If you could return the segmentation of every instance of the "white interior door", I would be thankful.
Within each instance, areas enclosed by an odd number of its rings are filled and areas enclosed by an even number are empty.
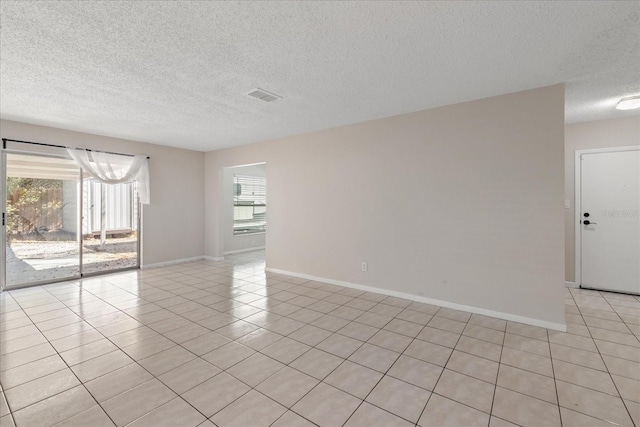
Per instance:
[[[631,293],[640,295],[640,150],[627,151],[590,153],[581,154],[580,212],[581,248],[581,285],[585,287]]]

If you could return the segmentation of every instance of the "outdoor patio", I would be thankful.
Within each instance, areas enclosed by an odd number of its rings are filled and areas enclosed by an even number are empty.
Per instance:
[[[7,263],[6,279],[8,285],[47,281],[79,275],[79,248],[76,240],[57,240],[49,241],[27,240],[12,240],[6,247]],[[83,241],[83,273],[87,274],[137,266],[137,238],[133,232],[129,237],[107,238],[105,245],[101,248],[99,239],[90,238]]]

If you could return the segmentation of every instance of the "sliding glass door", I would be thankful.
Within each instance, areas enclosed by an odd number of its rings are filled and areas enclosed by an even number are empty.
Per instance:
[[[3,150],[2,155],[3,173],[1,187],[4,200],[3,237],[0,278],[7,289],[82,277],[88,275],[139,267],[139,239],[140,207],[134,183],[128,183],[109,185],[100,183],[81,171],[73,160],[59,157]]]
[[[7,288],[31,284],[42,283],[80,276],[79,224],[78,205],[81,171],[72,160],[39,155],[4,153],[4,159],[6,167],[5,188],[5,249],[5,282]]]

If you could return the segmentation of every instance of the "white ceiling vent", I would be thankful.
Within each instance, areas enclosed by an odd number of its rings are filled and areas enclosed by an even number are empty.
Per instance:
[[[259,88],[257,88],[257,89],[249,93],[248,94],[248,95],[256,98],[266,102],[270,102],[283,98],[280,96],[269,92]]]

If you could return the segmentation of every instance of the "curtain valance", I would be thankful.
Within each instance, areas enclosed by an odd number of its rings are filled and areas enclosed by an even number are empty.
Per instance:
[[[149,174],[148,165],[148,157],[141,155],[129,156],[86,150],[82,150],[71,147],[67,147],[67,151],[69,155],[78,165],[85,172],[100,182],[106,184],[116,184],[132,182],[137,182],[135,187],[142,204],[150,204]],[[106,201],[103,190],[102,194],[101,211],[101,246],[104,246],[106,242],[106,214],[107,210]]]
[[[70,157],[88,174],[99,181],[106,184],[117,184],[135,181],[137,190],[142,204],[150,204],[149,174],[147,157],[142,155],[128,156],[85,150],[68,147],[67,151]]]

